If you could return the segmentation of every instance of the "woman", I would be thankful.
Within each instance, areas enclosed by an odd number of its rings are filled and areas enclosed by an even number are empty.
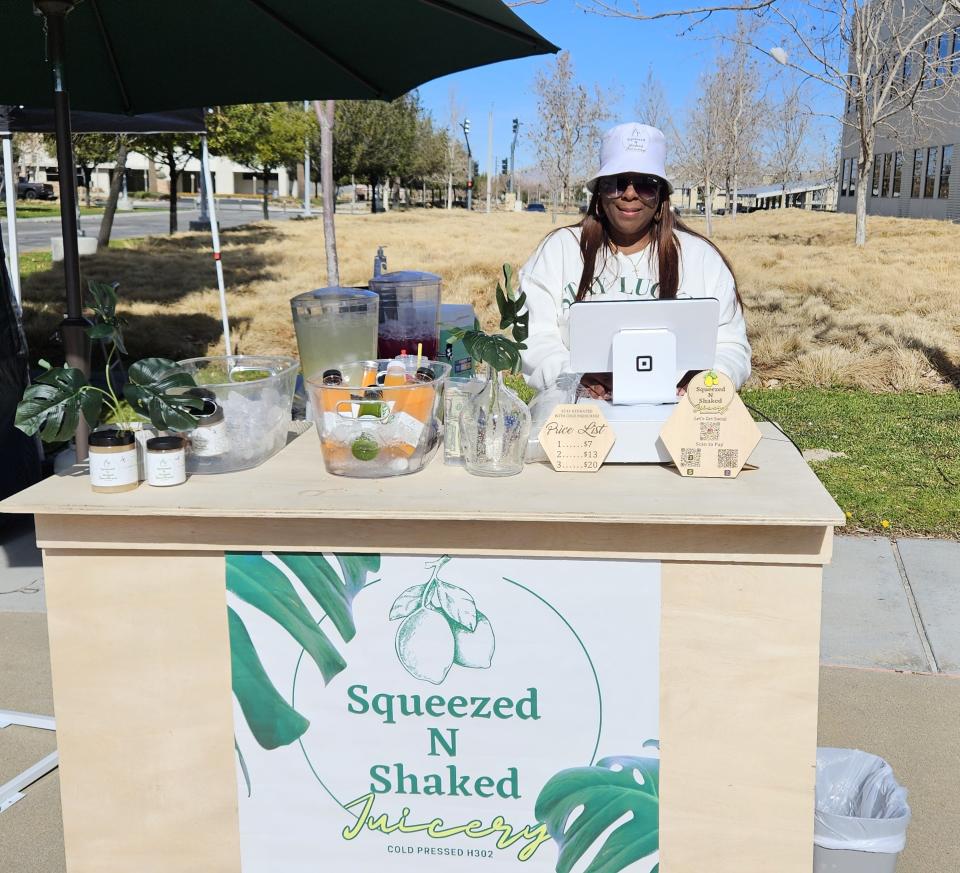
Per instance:
[[[721,302],[715,368],[729,376],[738,389],[749,377],[751,352],[732,268],[713,243],[685,226],[673,213],[669,200],[672,188],[665,175],[666,144],[663,132],[645,125],[631,123],[617,126],[605,134],[601,148],[601,167],[587,185],[592,196],[582,222],[550,233],[520,271],[520,287],[526,293],[529,316],[528,348],[523,354],[523,371],[532,387],[543,390],[568,368],[567,324],[569,307],[574,301],[688,297],[715,297]],[[610,396],[611,374],[586,374],[583,382],[596,396]]]

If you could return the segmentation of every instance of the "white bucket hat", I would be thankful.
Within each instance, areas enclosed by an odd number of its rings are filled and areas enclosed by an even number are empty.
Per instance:
[[[593,194],[598,178],[626,173],[641,173],[655,176],[663,180],[669,193],[673,193],[673,188],[666,176],[665,168],[666,142],[664,134],[657,128],[637,123],[625,123],[612,128],[603,137],[600,153],[600,168],[587,183],[588,190]]]

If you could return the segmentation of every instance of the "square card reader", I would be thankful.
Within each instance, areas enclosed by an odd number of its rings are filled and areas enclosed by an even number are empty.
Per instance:
[[[570,368],[572,372],[608,372],[612,374],[612,400],[582,399],[577,402],[594,404],[599,407],[615,432],[616,440],[606,463],[660,463],[672,460],[659,438],[660,430],[677,403],[677,385],[687,371],[707,370],[714,365],[719,321],[719,301],[715,298],[677,298],[665,300],[589,300],[572,304],[569,313]]]

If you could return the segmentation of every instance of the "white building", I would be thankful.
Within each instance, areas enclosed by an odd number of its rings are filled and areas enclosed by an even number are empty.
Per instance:
[[[210,163],[215,193],[223,195],[251,195],[263,193],[263,181],[249,168],[222,157],[211,156]],[[170,194],[169,170],[161,164],[156,164],[143,155],[132,151],[128,156],[126,169],[127,189],[129,193],[150,192],[160,195]],[[59,175],[56,158],[41,151],[28,156],[20,162],[26,165],[27,175],[34,181],[49,181],[58,187]],[[268,183],[269,193],[273,196],[301,196],[297,178],[291,176],[284,167],[271,174]],[[184,193],[199,192],[201,169],[199,160],[190,158],[178,178],[177,191]],[[105,163],[97,166],[91,177],[91,192],[94,197],[106,197],[116,164]]]

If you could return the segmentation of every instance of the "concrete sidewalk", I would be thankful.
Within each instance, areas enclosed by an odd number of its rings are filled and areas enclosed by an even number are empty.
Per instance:
[[[960,563],[960,543],[917,539],[836,537],[833,563],[825,569],[821,647],[820,744],[867,749],[889,760],[899,780],[909,789],[914,818],[897,873],[960,873],[960,794],[955,781],[960,769]],[[0,708],[52,715],[41,565],[29,520],[2,529],[0,548]],[[64,868],[57,770],[27,789],[27,797],[0,815],[0,869],[23,873],[62,873]],[[14,727],[0,730],[0,785],[51,750],[54,737],[46,732]]]

